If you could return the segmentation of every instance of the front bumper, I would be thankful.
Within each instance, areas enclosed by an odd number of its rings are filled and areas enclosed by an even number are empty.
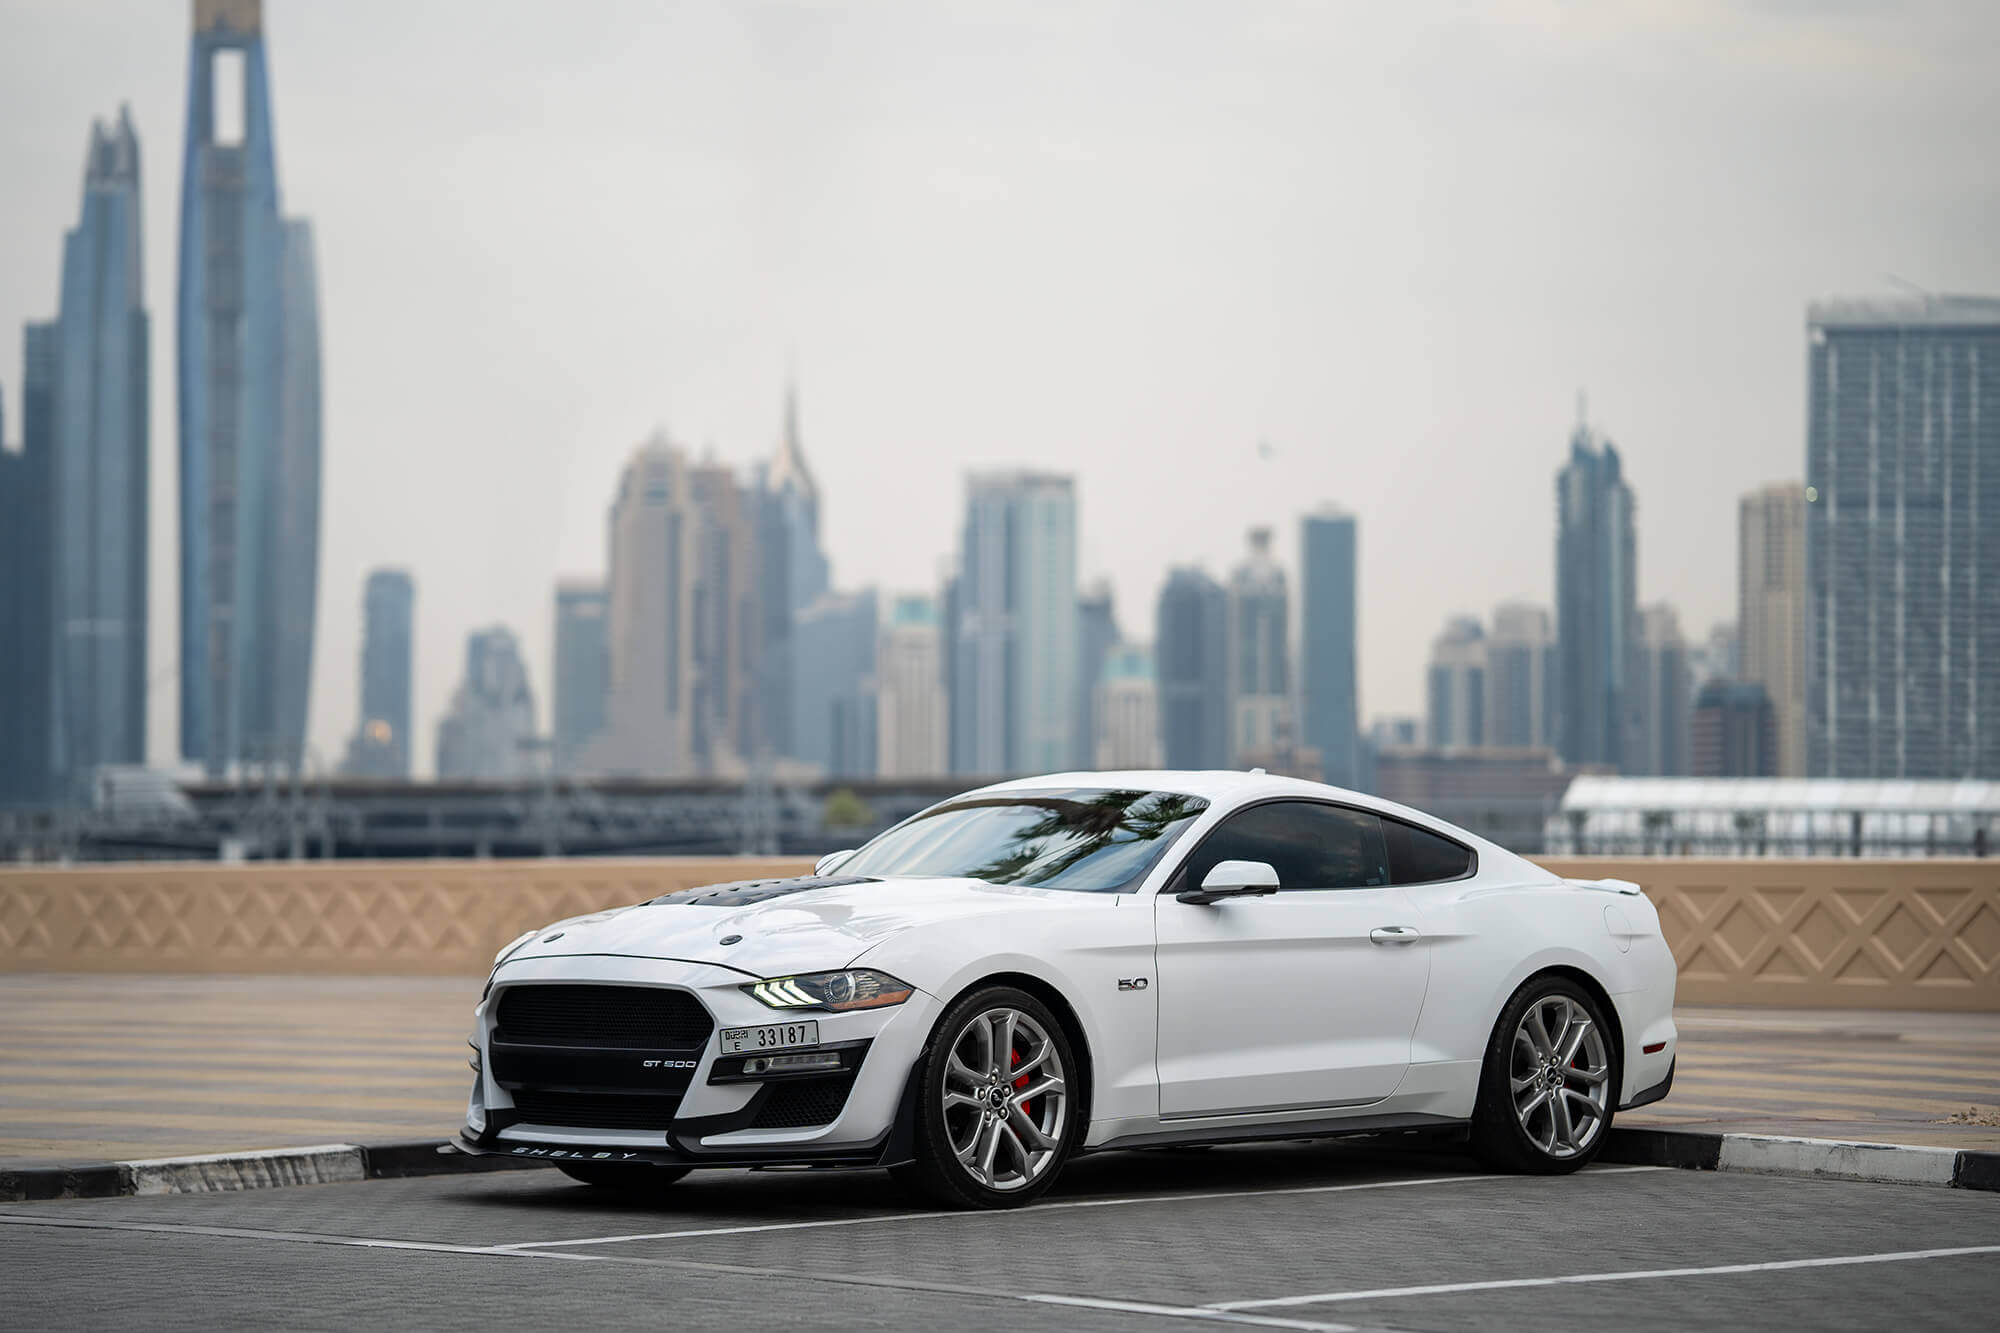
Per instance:
[[[470,1153],[542,1158],[720,1166],[800,1162],[852,1165],[887,1165],[902,1147],[892,1140],[912,1069],[942,1006],[920,990],[899,1006],[845,1013],[776,1011],[741,990],[751,977],[727,968],[683,961],[602,956],[536,958],[503,963],[476,1013],[472,1043],[477,1071],[458,1147]],[[518,1044],[495,1045],[494,1020],[503,997],[515,987],[550,985],[662,987],[688,994],[706,1010],[715,1025],[700,1050],[640,1071],[638,1059],[623,1059],[617,1087],[604,1087],[602,1069],[622,1062],[598,1058],[578,1063],[583,1074],[550,1073],[559,1063],[524,1064]],[[724,1028],[773,1024],[803,1018],[819,1022],[819,1050],[841,1050],[851,1079],[835,1113],[828,1098],[825,1123],[804,1124],[772,1102],[789,1082],[795,1094],[807,1086],[797,1078],[711,1081],[719,1056],[719,1033]],[[593,1096],[620,1106],[663,1108],[642,1126],[588,1127],[546,1107],[565,1098],[586,1101]],[[589,1079],[588,1087],[553,1080]]]

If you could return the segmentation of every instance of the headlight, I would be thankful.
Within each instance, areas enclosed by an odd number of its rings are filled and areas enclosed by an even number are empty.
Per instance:
[[[908,984],[886,974],[866,969],[856,969],[771,979],[742,987],[766,1006],[782,1009],[821,1009],[835,1011],[866,1009],[901,1004],[914,992]]]

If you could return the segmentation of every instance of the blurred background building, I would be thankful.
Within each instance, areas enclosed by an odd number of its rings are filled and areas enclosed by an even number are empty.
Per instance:
[[[494,626],[468,636],[464,675],[453,696],[451,708],[438,727],[436,769],[439,779],[506,780],[531,776],[539,770],[534,700],[516,636],[504,626]]]
[[[2000,484],[1993,480],[2000,443],[2000,298],[1912,296],[1882,300],[1839,300],[1813,305],[1808,316],[1809,388],[1806,472],[1805,564],[1809,605],[1806,766],[1815,777],[1948,778],[2000,776],[2000,618],[1994,610],[2000,575]]]
[[[281,215],[270,83],[259,0],[195,0],[186,121],[177,322],[181,571],[181,753],[217,776],[242,763],[297,768],[304,745],[317,584],[320,442],[317,285],[311,230]]]
[[[1291,649],[1288,581],[1272,553],[1272,530],[1260,526],[1249,533],[1247,558],[1233,571],[1228,587],[1226,635],[1231,749],[1235,766],[1280,766],[1275,756],[1289,751],[1297,742],[1289,661]]]
[[[1028,472],[978,473],[968,478],[966,511],[952,604],[951,759],[953,772],[986,775],[1063,770],[1075,759],[1077,639],[1076,556],[1076,504],[1073,481],[1067,476]]]
[[[1637,615],[1635,506],[1617,450],[1580,419],[1570,439],[1570,460],[1557,476],[1556,594],[1559,750],[1568,763],[1620,767],[1627,724],[1627,686]]]
[[[947,712],[940,613],[937,601],[925,595],[904,595],[893,598],[881,629],[875,665],[877,750],[876,774],[884,778],[930,777],[947,772]]]
[[[1301,605],[1299,670],[1300,730],[1305,744],[1320,753],[1325,782],[1353,789],[1359,783],[1358,734],[1358,543],[1356,518],[1330,506],[1302,518],[1300,556]]]
[[[1453,618],[1433,641],[1427,676],[1427,740],[1434,750],[1486,746],[1487,656],[1484,632],[1478,620],[1468,615]]]
[[[1162,762],[1159,734],[1160,710],[1152,651],[1144,645],[1119,643],[1106,654],[1094,693],[1095,745],[1090,767],[1109,770],[1158,768]]]
[[[610,651],[608,635],[608,596],[603,581],[592,578],[568,578],[557,583],[554,611],[554,671],[551,714],[554,771],[564,774],[574,773],[585,747],[604,729],[610,684]]]
[[[404,780],[410,776],[415,635],[415,586],[408,570],[382,569],[371,572],[364,589],[364,634],[361,651],[359,717],[341,769],[347,776]]]
[[[1161,710],[1160,730],[1165,765],[1178,769],[1220,769],[1230,763],[1229,676],[1226,658],[1228,639],[1228,601],[1223,587],[1198,568],[1184,567],[1170,571],[1159,598],[1156,617],[1156,678]]]

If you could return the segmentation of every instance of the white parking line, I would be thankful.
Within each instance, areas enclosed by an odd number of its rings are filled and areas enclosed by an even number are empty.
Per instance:
[[[881,1275],[817,1273],[760,1266],[721,1264],[634,1256],[531,1250],[296,1232],[0,1213],[0,1225],[86,1230],[104,1230],[419,1252],[523,1261],[597,1263],[825,1283],[1138,1314],[1203,1322],[1300,1331],[1304,1333],[1357,1333],[1350,1325],[1264,1314],[1061,1294],[998,1290]]]
[[[1972,1255],[2000,1253],[2000,1244],[1728,1265],[1570,1275],[1361,1290],[1266,1299],[1211,1303],[1206,1308],[1220,1312],[1238,1312],[1355,1301],[1511,1289],[1590,1284],[1664,1278],[1713,1276],[1912,1261]]]
[[[638,1241],[670,1240],[889,1223],[919,1220],[1002,1218],[1017,1215],[1009,1212],[929,1211],[810,1221],[704,1228],[508,1244],[492,1247],[500,1251],[531,1251],[616,1244]],[[1038,1214],[1054,1210],[1112,1207],[1262,1197],[1276,1197],[1461,1184],[1520,1179],[1499,1174],[1405,1179],[1321,1186],[1162,1195],[1124,1196],[1105,1199],[1061,1200],[1036,1204],[1023,1212]],[[1620,1166],[1588,1169],[1587,1176],[1659,1171],[1671,1168],[1648,1166]]]

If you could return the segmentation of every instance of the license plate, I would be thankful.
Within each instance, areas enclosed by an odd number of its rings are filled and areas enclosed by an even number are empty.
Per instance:
[[[796,1023],[744,1028],[723,1029],[720,1034],[720,1051],[724,1054],[752,1053],[779,1049],[819,1045],[818,1021],[805,1021]]]

